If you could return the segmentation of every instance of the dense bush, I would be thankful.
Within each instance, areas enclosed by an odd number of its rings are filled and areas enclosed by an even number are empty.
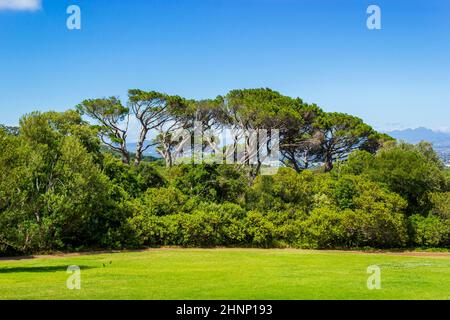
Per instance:
[[[134,210],[138,215],[151,216],[161,216],[181,213],[187,210],[186,206],[189,198],[180,191],[180,190],[173,187],[169,187],[165,188],[156,188],[148,189],[143,195],[132,202]]]
[[[133,197],[138,197],[149,188],[157,188],[166,186],[167,183],[163,176],[154,167],[147,163],[143,162],[137,166],[133,166],[125,165],[121,160],[108,153],[104,156],[103,167],[104,172],[116,186],[117,185],[126,190],[129,195]]]
[[[305,171],[299,174],[294,170],[287,168],[280,168],[278,174],[271,176],[261,176],[257,177],[251,188],[248,191],[246,195],[246,203],[250,209],[265,211],[281,211],[293,208],[297,210],[309,211],[313,206],[315,190],[314,191],[315,177],[311,171]]]
[[[429,193],[446,191],[447,186],[446,177],[440,161],[436,159],[436,155],[424,144],[414,146],[401,143],[399,144],[391,144],[374,155],[369,154],[363,151],[359,151],[351,155],[348,160],[342,167],[342,172],[366,176],[371,180],[385,184],[391,191],[397,193],[403,197],[408,201],[408,212],[413,213],[419,212],[425,214],[433,207],[428,196]]]
[[[173,185],[187,195],[200,198],[206,201],[221,202],[236,202],[243,194],[248,184],[248,180],[242,171],[233,166],[227,165],[210,164],[194,165],[186,165],[184,164],[171,169],[169,173],[173,182]]]
[[[150,214],[143,215],[139,213],[129,220],[141,246],[142,245],[171,245],[194,246],[236,245],[244,243],[245,237],[243,222],[246,215],[245,211],[240,207],[234,204],[228,203],[221,204],[203,203],[198,206],[193,212],[187,213],[180,213],[163,216],[158,216]]]
[[[450,220],[450,192],[443,192],[439,193],[431,193],[430,196],[430,200],[432,204],[432,206],[431,213],[444,219]]]
[[[414,215],[409,218],[411,226],[413,244],[422,247],[429,247],[450,246],[450,220],[443,220],[436,216],[431,215],[427,217],[425,217],[418,215]]]

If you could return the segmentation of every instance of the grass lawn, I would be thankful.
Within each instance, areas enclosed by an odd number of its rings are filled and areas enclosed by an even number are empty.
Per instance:
[[[345,252],[288,250],[228,249],[157,249],[139,252],[73,255],[14,260],[0,260],[0,299],[450,299],[450,256],[409,256],[403,255]],[[68,275],[65,271],[70,264],[81,267],[81,290],[70,290],[65,286]],[[381,290],[368,290],[366,285],[369,275],[366,268],[371,265],[378,265],[381,269]]]

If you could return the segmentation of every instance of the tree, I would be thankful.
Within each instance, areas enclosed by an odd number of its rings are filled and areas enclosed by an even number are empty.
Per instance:
[[[169,168],[173,166],[176,155],[184,152],[183,148],[186,146],[186,143],[191,141],[191,133],[183,134],[183,130],[178,126],[178,122],[174,122],[166,127],[162,126],[162,125],[156,128],[158,134],[154,140],[157,145],[156,151],[163,157],[166,165]]]
[[[24,253],[105,244],[114,224],[119,225],[124,221],[125,210],[115,210],[115,201],[124,200],[118,197],[112,197],[110,180],[101,172],[94,146],[99,150],[100,143],[96,135],[97,131],[84,123],[76,112],[70,111],[63,113],[33,113],[22,118],[19,136],[12,136],[0,131],[0,167],[2,168],[0,176],[0,248],[4,251]]]
[[[144,145],[149,131],[158,128],[163,131],[166,124],[172,120],[176,121],[172,116],[170,108],[172,103],[175,104],[182,99],[178,97],[171,97],[165,94],[154,91],[148,92],[136,89],[129,90],[129,103],[133,113],[140,125],[140,131],[136,149],[135,161],[135,165],[139,165],[142,160],[143,153],[153,144]],[[175,128],[171,126],[170,131],[174,130]]]
[[[373,132],[368,136],[367,140],[363,143],[359,149],[362,150],[366,151],[373,154],[375,153],[381,148],[387,144],[395,142],[395,139],[390,136],[386,134],[377,132]]]
[[[346,114],[338,113],[327,113],[318,119],[317,128],[319,133],[320,145],[318,150],[320,157],[325,164],[325,171],[327,172],[333,170],[333,163],[337,160],[344,159],[353,151],[363,147],[373,133],[374,135],[374,130],[360,119]]]
[[[209,149],[215,154],[220,153],[219,143],[219,139],[217,135],[223,131],[223,125],[226,121],[227,116],[224,112],[224,101],[223,97],[219,96],[215,99],[207,99],[196,101],[192,101],[191,106],[191,110],[192,120],[193,120],[188,128],[192,133],[193,136],[201,132],[201,136],[197,137],[198,141],[193,141],[198,144],[198,146],[192,145],[192,152],[195,157],[199,155],[194,154],[199,151],[202,162],[205,151]],[[200,150],[195,150],[196,148]]]
[[[31,156],[34,150],[21,138],[7,134],[4,130],[0,130],[0,234],[0,253],[10,253],[23,252],[29,248],[30,236],[27,230],[36,219],[34,212],[27,209],[35,203],[31,195],[36,184],[36,182],[34,174],[42,164],[42,159],[37,155]]]
[[[129,109],[123,106],[119,99],[114,97],[104,99],[97,99],[85,100],[77,106],[77,109],[82,115],[86,115],[95,120],[98,124],[99,134],[102,141],[105,145],[109,147],[112,151],[117,152],[121,155],[123,163],[130,164],[130,155],[127,149],[127,136],[130,117]]]
[[[296,106],[301,103],[301,99],[294,99],[284,96],[277,92],[270,89],[246,89],[244,90],[233,90],[228,93],[224,99],[224,113],[226,116],[224,123],[233,129],[234,133],[234,140],[233,145],[230,149],[234,154],[235,161],[251,167],[250,176],[254,179],[260,171],[262,165],[265,157],[272,154],[275,144],[280,144],[272,133],[272,130],[279,130],[285,127],[285,122],[295,115],[294,110]],[[238,159],[237,155],[239,142],[242,138],[244,145],[244,150],[242,158]],[[264,130],[268,133],[264,138],[259,130]]]
[[[319,157],[319,149],[321,141],[321,136],[316,127],[316,122],[319,117],[323,115],[323,111],[315,105],[308,105],[303,103],[293,110],[295,111],[297,116],[290,116],[286,122],[286,126],[281,131],[280,147],[281,153],[287,165],[293,168],[298,172],[309,168],[320,160]]]
[[[172,167],[176,156],[184,153],[186,146],[192,149],[192,143],[193,131],[189,129],[193,128],[193,101],[184,99],[178,96],[167,96],[167,102],[166,119],[155,127],[157,134],[153,143],[157,145],[157,150],[164,159],[167,167]]]
[[[220,152],[219,144],[220,140],[217,135],[223,128],[228,119],[223,107],[224,103],[223,98],[219,96],[215,99],[193,100],[189,100],[174,96],[169,99],[169,106],[168,111],[172,118],[156,128],[158,134],[155,140],[158,145],[158,151],[166,161],[166,164],[169,168],[173,164],[176,156],[182,156],[189,151],[191,159],[193,162],[195,156],[197,160],[203,161],[204,152],[209,149],[216,154]]]

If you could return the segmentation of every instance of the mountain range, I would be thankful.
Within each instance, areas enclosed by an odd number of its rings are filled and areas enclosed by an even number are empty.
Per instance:
[[[447,164],[450,164],[450,133],[444,132],[434,131],[430,129],[422,127],[411,129],[397,130],[385,132],[395,139],[404,141],[409,143],[414,144],[418,143],[422,141],[426,141],[432,143],[435,150],[442,158]]]
[[[402,140],[414,144],[418,143],[421,141],[427,141],[435,145],[440,144],[445,144],[450,145],[450,133],[435,131],[422,127],[418,127],[420,128],[412,129],[397,130],[386,132],[386,133],[398,140]]]

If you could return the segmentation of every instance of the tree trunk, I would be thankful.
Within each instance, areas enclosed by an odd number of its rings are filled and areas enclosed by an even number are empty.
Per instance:
[[[164,149],[163,155],[165,162],[167,168],[169,168],[173,166],[173,164],[171,152],[166,149],[165,151]]]
[[[127,165],[130,164],[130,156],[126,148],[126,145],[124,144],[122,144],[120,149],[121,149],[122,162]]]
[[[136,149],[136,153],[135,158],[134,165],[137,166],[141,163],[143,156],[143,151],[145,141],[148,131],[147,129],[142,129],[140,135],[137,145]]]
[[[123,155],[122,158],[122,162],[125,164],[129,165],[130,163],[130,159],[128,155]]]
[[[325,172],[330,172],[333,168],[333,162],[332,157],[328,156],[325,159]]]

